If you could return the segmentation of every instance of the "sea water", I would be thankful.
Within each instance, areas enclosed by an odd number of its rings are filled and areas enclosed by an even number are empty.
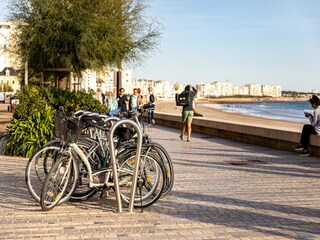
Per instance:
[[[236,113],[243,115],[246,115],[260,117],[273,119],[282,120],[292,121],[305,123],[309,123],[309,120],[304,116],[304,112],[308,112],[313,114],[313,110],[309,102],[305,101],[301,102],[264,102],[244,103],[234,104],[236,103],[228,104],[198,104],[204,107],[214,108],[222,111]]]

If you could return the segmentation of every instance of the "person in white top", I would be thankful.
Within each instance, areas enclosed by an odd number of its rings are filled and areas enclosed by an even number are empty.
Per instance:
[[[309,140],[309,136],[313,134],[317,134],[320,135],[320,115],[319,98],[315,95],[313,95],[311,99],[309,99],[311,106],[315,109],[313,115],[311,113],[305,112],[305,116],[309,119],[311,124],[308,124],[304,125],[301,135],[300,144],[294,148],[297,151],[301,151],[300,156],[310,156],[310,154],[308,150]]]

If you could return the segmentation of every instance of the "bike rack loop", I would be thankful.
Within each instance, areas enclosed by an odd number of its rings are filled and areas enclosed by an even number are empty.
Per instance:
[[[110,159],[112,164],[114,185],[118,211],[120,214],[122,211],[122,205],[119,186],[117,167],[116,163],[115,154],[114,141],[113,143],[114,132],[116,128],[120,125],[125,124],[131,125],[136,131],[138,136],[137,146],[136,157],[136,163],[135,161],[133,176],[131,189],[130,196],[129,208],[129,212],[133,212],[135,193],[136,189],[140,158],[142,146],[142,134],[141,130],[137,124],[133,121],[128,119],[124,119],[116,122],[111,128],[108,135],[110,154]]]
[[[119,117],[113,116],[109,116],[103,121],[106,123],[112,121],[118,121],[121,119]],[[112,122],[111,124],[113,125]]]

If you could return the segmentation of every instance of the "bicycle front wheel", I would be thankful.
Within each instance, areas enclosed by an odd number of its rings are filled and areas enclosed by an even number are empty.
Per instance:
[[[48,211],[54,208],[59,202],[63,198],[65,202],[68,200],[75,189],[76,183],[78,176],[78,170],[77,165],[72,157],[73,156],[67,156],[61,155],[54,164],[50,170],[43,185],[41,193],[40,203],[41,207],[44,211]]]
[[[40,197],[43,184],[50,169],[53,164],[58,158],[61,147],[59,143],[56,143],[51,145],[46,145],[41,148],[35,153],[30,157],[26,167],[25,174],[25,179],[27,188],[31,196],[38,202],[40,202]]]

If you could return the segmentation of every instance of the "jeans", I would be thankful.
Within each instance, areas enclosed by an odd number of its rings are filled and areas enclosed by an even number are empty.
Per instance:
[[[314,127],[311,125],[307,124],[305,125],[304,125],[301,136],[300,142],[304,149],[307,150],[308,150],[309,140],[309,136],[313,134],[317,134],[317,132],[316,132]]]
[[[154,105],[154,103],[150,103],[150,108],[148,112],[148,120],[147,118],[148,123],[149,125],[154,118],[155,103]]]

